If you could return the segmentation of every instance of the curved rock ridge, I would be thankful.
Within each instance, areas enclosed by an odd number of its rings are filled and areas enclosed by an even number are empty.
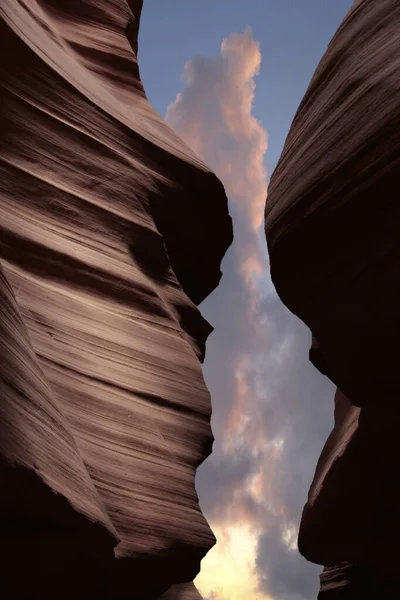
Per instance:
[[[398,357],[400,287],[398,278],[400,214],[398,195],[400,179],[400,3],[396,0],[360,0],[355,2],[331,42],[315,73],[295,116],[279,162],[271,179],[266,207],[266,230],[273,282],[279,295],[288,308],[308,325],[314,337],[309,360],[339,387],[335,399],[335,425],[319,460],[300,527],[299,549],[307,559],[327,567],[321,579],[321,599],[343,594],[342,598],[375,597],[378,587],[385,598],[397,598],[399,586],[397,539],[400,532],[400,486],[393,476],[400,466],[400,454],[396,443],[400,423]]]
[[[213,438],[210,426],[211,405],[201,368],[207,338],[212,328],[202,317],[196,306],[219,284],[221,260],[232,240],[232,225],[222,184],[149,106],[140,80],[137,59],[137,38],[142,2],[132,0],[2,0],[0,7],[0,322],[2,414],[0,433],[1,532],[0,541],[2,569],[1,594],[8,598],[154,598],[174,584],[190,583],[198,573],[201,559],[216,541],[199,507],[194,480],[197,466],[211,453]],[[192,584],[171,587],[168,597],[183,600],[199,597]]]

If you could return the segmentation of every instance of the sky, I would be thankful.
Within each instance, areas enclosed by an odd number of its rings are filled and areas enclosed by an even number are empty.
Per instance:
[[[203,316],[216,327],[208,340],[204,374],[212,396],[214,444],[213,453],[198,470],[196,485],[202,509],[217,538],[217,544],[202,561],[202,570],[195,583],[206,600],[313,600],[317,597],[321,567],[309,563],[300,556],[296,543],[301,513],[322,446],[333,425],[333,385],[307,361],[311,338],[309,330],[281,304],[270,279],[267,248],[263,228],[263,215],[269,177],[275,167],[296,110],[329,41],[352,4],[352,0],[170,0],[145,0],[139,40],[140,73],[151,104],[220,178],[226,189],[236,237],[222,264],[223,277],[218,288],[200,306]]]

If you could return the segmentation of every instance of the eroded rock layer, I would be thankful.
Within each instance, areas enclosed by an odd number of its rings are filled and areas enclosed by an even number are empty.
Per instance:
[[[195,306],[216,287],[220,278],[220,262],[233,237],[223,186],[150,107],[139,78],[136,52],[141,1],[116,0],[0,0],[0,257],[2,268],[0,282],[1,384],[2,396],[0,438],[1,488],[0,541],[2,565],[1,594],[8,598],[153,598],[175,583],[190,582],[199,570],[200,560],[214,543],[213,535],[200,510],[194,484],[196,468],[211,452],[210,398],[201,373],[206,338],[212,329]],[[184,586],[168,592],[177,598],[191,598],[192,588]]]
[[[328,567],[322,577],[321,599],[341,592],[343,598],[376,597],[376,586],[388,581],[385,598],[398,598],[399,580],[397,538],[400,532],[400,486],[394,476],[400,466],[400,453],[396,442],[400,425],[398,351],[400,324],[399,246],[400,216],[399,189],[400,175],[400,4],[397,0],[357,0],[336,33],[318,67],[296,114],[281,157],[271,180],[266,208],[266,232],[270,254],[272,279],[283,302],[309,326],[314,337],[309,359],[337,385],[334,428],[321,455],[302,520],[299,538],[299,550],[310,560]]]

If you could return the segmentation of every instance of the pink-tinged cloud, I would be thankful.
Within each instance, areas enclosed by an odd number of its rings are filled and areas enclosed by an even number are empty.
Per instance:
[[[186,87],[167,108],[166,121],[199,155],[216,173],[222,181],[229,198],[235,229],[235,241],[233,250],[240,275],[248,290],[242,309],[254,317],[257,307],[257,296],[252,275],[262,275],[266,268],[266,257],[260,244],[257,230],[262,224],[267,187],[267,177],[264,165],[264,156],[267,149],[267,133],[252,113],[255,90],[255,78],[260,69],[261,55],[259,44],[252,36],[251,28],[246,28],[243,33],[235,33],[224,39],[221,45],[221,54],[218,58],[194,57],[185,64],[183,76]],[[250,394],[242,373],[242,365],[247,359],[242,356],[232,368],[235,379],[235,396],[232,400],[231,414],[224,433],[229,436],[239,433],[242,417],[246,414],[245,405],[248,401]]]
[[[267,147],[267,133],[252,113],[255,90],[255,77],[259,73],[261,58],[259,43],[253,39],[250,28],[246,28],[243,34],[235,33],[224,39],[221,45],[221,55],[217,58],[195,57],[186,63],[183,75],[186,87],[167,108],[166,119],[168,123],[198,154],[216,173],[222,181],[237,215],[241,218],[249,233],[262,225],[267,185],[264,158]],[[241,263],[244,271],[253,270],[259,273],[263,270],[263,259],[257,239],[242,240]]]

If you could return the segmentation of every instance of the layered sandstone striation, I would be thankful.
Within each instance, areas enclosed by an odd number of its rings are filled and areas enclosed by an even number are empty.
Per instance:
[[[399,579],[397,540],[400,530],[400,486],[395,475],[400,467],[400,452],[397,441],[400,424],[398,350],[400,323],[399,245],[400,217],[399,189],[400,179],[400,5],[397,0],[358,0],[344,19],[320,63],[296,114],[281,157],[271,180],[266,208],[266,232],[270,254],[272,279],[283,302],[308,325],[314,336],[310,356],[314,365],[337,385],[334,428],[320,457],[300,526],[299,549],[307,559],[327,567],[321,578],[321,598],[398,597]]]
[[[195,487],[196,468],[210,453],[213,439],[210,424],[211,402],[201,371],[206,339],[212,329],[195,307],[219,284],[221,260],[233,237],[225,192],[220,182],[150,107],[140,81],[137,60],[137,37],[142,1],[136,0],[0,0],[0,353],[1,416],[0,433],[0,506],[1,596],[7,598],[94,598],[154,598],[169,589],[167,600],[186,600],[199,597],[191,582],[198,572],[201,559],[216,540],[199,508]]]

